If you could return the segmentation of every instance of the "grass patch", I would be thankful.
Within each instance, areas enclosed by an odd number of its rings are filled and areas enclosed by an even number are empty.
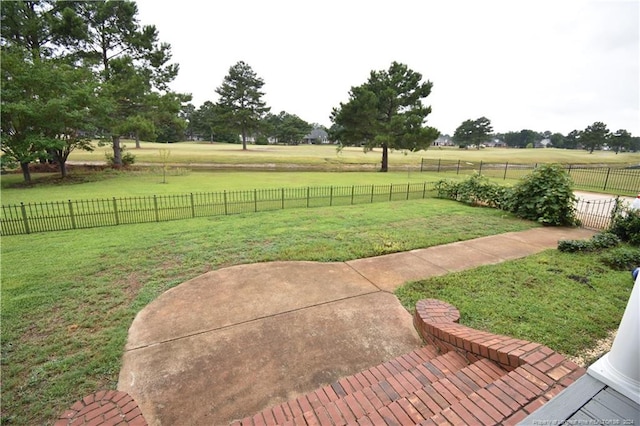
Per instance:
[[[136,313],[167,289],[210,270],[237,264],[279,260],[341,261],[430,246],[504,232],[528,229],[537,226],[494,209],[469,207],[449,200],[428,199],[330,208],[297,209],[188,220],[5,237],[2,241],[2,298],[0,302],[3,321],[1,367],[3,381],[2,398],[2,423],[27,424],[44,424],[52,421],[73,402],[98,389],[115,388],[128,329]]]
[[[605,338],[609,331],[618,327],[633,285],[630,272],[613,270],[602,262],[607,252],[572,254],[549,250],[542,253],[521,259],[406,284],[397,290],[396,294],[407,309],[412,311],[417,301],[424,298],[434,298],[446,301],[457,307],[461,314],[460,323],[473,328],[544,344],[561,353],[574,357],[593,347],[599,339]]]
[[[69,185],[61,184],[61,180],[57,175],[45,174],[33,174],[34,183],[26,188],[22,182],[22,176],[17,174],[1,175],[2,205],[25,203],[87,199],[178,194],[248,190],[268,188],[284,188],[299,187],[369,185],[433,182],[439,178],[437,174],[397,172],[382,173],[362,172],[271,172],[245,171],[197,171],[167,176],[167,184],[162,184],[162,174],[143,169],[139,171],[128,172],[109,170],[87,173],[73,173]]]
[[[169,162],[177,164],[195,164],[212,163],[225,165],[242,164],[303,164],[320,166],[325,165],[364,165],[379,166],[381,161],[381,149],[377,148],[370,152],[365,152],[360,147],[344,147],[339,153],[334,145],[301,145],[295,146],[273,145],[249,145],[248,150],[243,151],[240,144],[196,142],[184,142],[168,144],[145,142],[141,143],[141,149],[135,149],[134,141],[123,141],[127,147],[127,151],[135,155],[138,163],[161,163],[160,149],[170,149]],[[640,164],[640,153],[624,153],[616,154],[611,151],[595,151],[591,154],[584,150],[546,149],[520,149],[488,148],[480,150],[471,150],[442,147],[433,147],[427,150],[412,152],[398,150],[389,152],[389,163],[391,168],[412,165],[419,165],[422,158],[479,162],[517,163],[528,164],[554,162],[580,164]],[[96,147],[94,152],[74,151],[69,160],[105,163],[105,153],[113,153],[110,146]]]

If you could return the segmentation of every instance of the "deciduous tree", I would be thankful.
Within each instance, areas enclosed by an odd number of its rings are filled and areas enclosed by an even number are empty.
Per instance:
[[[270,109],[262,99],[264,92],[261,91],[265,81],[258,77],[251,67],[242,60],[231,66],[228,73],[224,78],[222,85],[215,90],[220,97],[218,102],[219,112],[229,128],[241,133],[243,150],[247,150],[246,141],[249,133],[258,129],[264,116]]]
[[[595,122],[589,126],[581,133],[581,137],[580,139],[583,146],[591,153],[597,148],[601,147],[604,144],[610,139],[610,133],[606,126],[603,122]]]
[[[621,149],[627,149],[630,147],[632,135],[627,131],[623,129],[620,129],[614,133],[610,139],[608,143],[610,147],[614,149],[615,153],[618,154]]]
[[[479,149],[481,145],[487,141],[493,130],[489,119],[485,117],[481,117],[475,120],[466,120],[455,130],[453,138],[454,142],[461,146],[467,146],[472,145]]]
[[[388,70],[371,71],[368,81],[359,86],[352,87],[349,93],[349,101],[332,110],[331,119],[334,124],[332,128],[332,139],[337,140],[343,145],[363,145],[367,151],[377,147],[382,147],[382,156],[381,171],[385,173],[388,169],[388,149],[394,149],[415,151],[428,148],[439,135],[439,130],[425,125],[426,117],[431,111],[431,107],[424,106],[422,102],[431,93],[432,85],[430,81],[423,82],[421,74],[409,69],[407,65],[393,62]]]
[[[267,133],[270,137],[275,138],[278,142],[290,144],[298,144],[302,139],[306,135],[314,128],[311,125],[296,115],[281,111],[278,115],[268,114],[265,119],[266,125],[268,128]]]

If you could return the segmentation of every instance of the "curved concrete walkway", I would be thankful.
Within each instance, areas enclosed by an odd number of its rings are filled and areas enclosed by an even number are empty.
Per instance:
[[[422,343],[412,324],[411,316],[390,293],[405,282],[526,256],[556,246],[558,240],[589,238],[595,231],[575,228],[539,228],[531,230],[487,237],[435,247],[340,263],[278,262],[235,266],[207,273],[167,291],[138,314],[130,329],[117,390],[126,392],[135,399],[149,425],[220,425],[250,415],[274,404],[284,401],[418,348]]]

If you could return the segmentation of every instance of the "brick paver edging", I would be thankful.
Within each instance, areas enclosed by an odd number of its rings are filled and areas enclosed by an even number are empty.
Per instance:
[[[520,406],[503,424],[516,424],[552,398],[584,374],[586,370],[545,346],[527,341],[476,330],[458,323],[460,316],[456,308],[442,301],[433,299],[425,299],[417,303],[414,318],[414,325],[423,339],[438,348],[443,352],[455,351],[463,355],[471,362],[484,358],[496,362],[510,373],[494,382],[498,388],[510,388],[516,390],[524,399],[518,401]],[[455,405],[464,405],[466,401],[462,400],[450,408],[455,411]],[[471,395],[468,399],[482,398],[482,395]]]
[[[118,425],[127,426],[147,426],[147,423],[142,414],[137,404],[129,394],[125,392],[109,390],[110,391],[99,391],[86,397],[72,405],[70,409],[64,412],[55,423],[55,426],[80,425],[90,425],[113,426]]]

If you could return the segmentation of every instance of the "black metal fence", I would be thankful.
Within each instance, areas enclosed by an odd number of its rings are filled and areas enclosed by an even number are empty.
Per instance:
[[[576,211],[578,219],[580,219],[582,227],[591,229],[602,230],[606,229],[611,225],[612,214],[618,203],[618,199],[614,198],[609,199],[595,200],[579,199],[576,206]]]
[[[563,166],[571,177],[576,187],[582,189],[600,191],[616,191],[624,193],[634,194],[640,190],[640,168],[622,168],[600,167],[584,165],[567,164]],[[537,168],[538,164],[489,163],[481,161],[474,163],[460,160],[422,159],[420,171],[425,172],[435,172],[465,174],[476,172],[489,177],[507,179],[519,179]]]
[[[0,210],[0,236],[13,235],[129,224],[166,221],[200,217],[224,215],[282,209],[333,206],[425,198],[429,192],[434,190],[434,183],[423,182],[402,184],[340,186],[264,189],[173,195],[66,201],[62,202],[31,203],[15,205],[3,205]]]

